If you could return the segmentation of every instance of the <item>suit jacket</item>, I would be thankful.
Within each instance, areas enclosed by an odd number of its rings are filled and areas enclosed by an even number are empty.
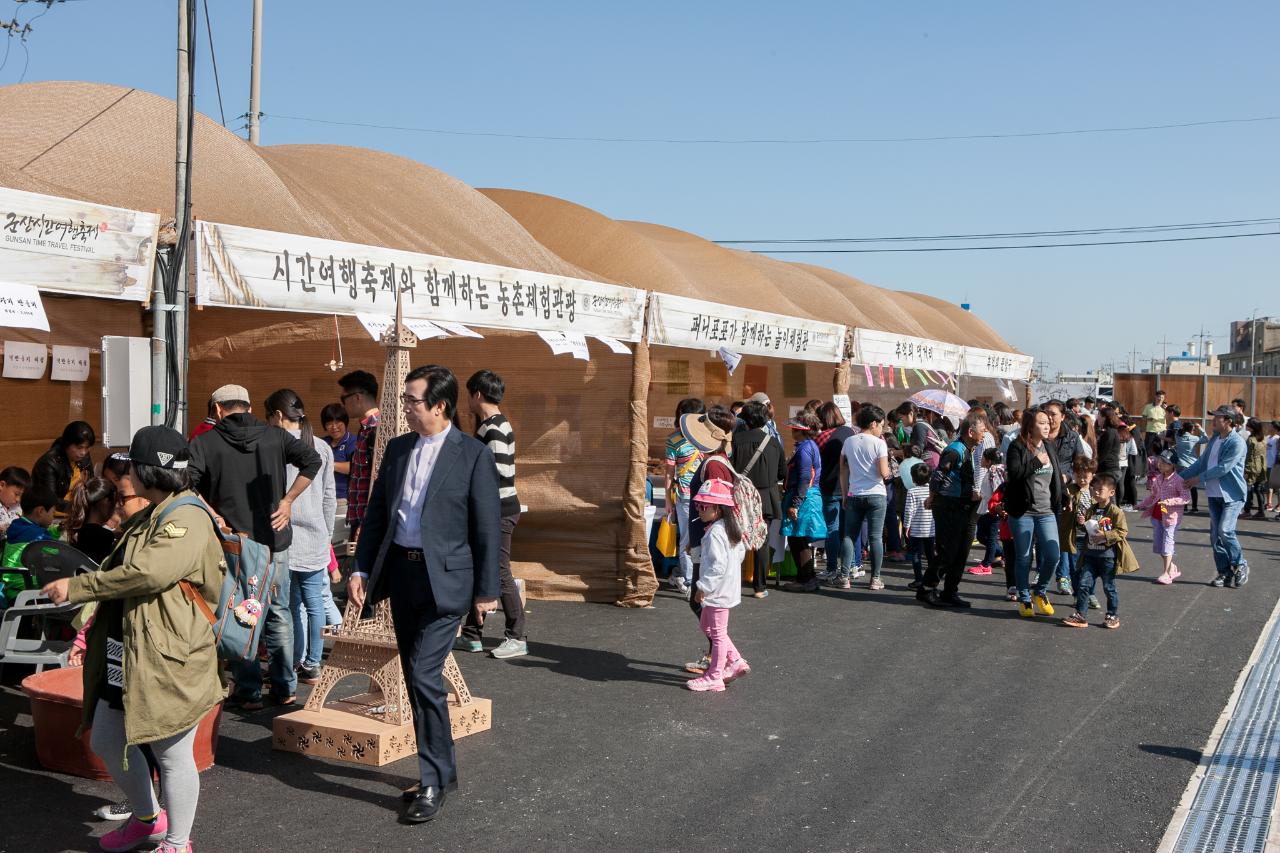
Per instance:
[[[731,464],[740,475],[748,478],[756,487],[760,495],[763,517],[773,519],[782,517],[779,483],[787,476],[781,443],[770,435],[769,443],[751,471],[744,470],[768,433],[761,429],[741,431],[735,435],[730,458]]]
[[[438,612],[458,616],[468,612],[475,598],[499,597],[499,554],[501,535],[501,514],[497,471],[493,456],[485,445],[454,427],[445,439],[427,486],[421,520],[424,561],[421,569],[427,573]],[[359,570],[369,573],[367,601],[374,604],[390,596],[389,579],[383,571],[388,551],[393,542],[407,465],[419,435],[410,433],[394,438],[388,443],[361,527],[356,557]]]

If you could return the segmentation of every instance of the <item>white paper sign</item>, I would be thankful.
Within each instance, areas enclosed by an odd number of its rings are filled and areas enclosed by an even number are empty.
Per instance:
[[[3,377],[17,379],[41,379],[44,375],[48,358],[48,348],[46,344],[10,341],[4,341],[4,360]]]
[[[560,355],[572,352],[572,347],[570,343],[561,332],[538,332],[539,337],[548,345],[554,355]]]
[[[395,318],[378,315],[358,314],[357,318],[362,325],[375,341],[379,341],[393,322]],[[420,341],[439,337],[447,337],[448,333],[431,322],[423,320],[404,320],[404,324]]]
[[[917,368],[942,371],[950,373],[958,370],[962,349],[960,345],[872,330],[857,328],[854,333],[856,364],[912,369]]]
[[[608,336],[594,335],[596,339],[607,346],[613,353],[623,355],[630,355],[631,351],[627,345],[622,342]]]
[[[27,283],[42,290],[88,294],[105,297],[144,301],[150,293],[159,223],[158,215],[0,187],[0,279]]]
[[[450,334],[455,336],[479,339],[483,339],[483,335],[459,323],[444,321],[440,321],[436,324]]]
[[[717,352],[718,356],[725,365],[728,375],[732,376],[737,367],[741,361],[742,357],[741,355],[726,347],[720,347]]]
[[[741,354],[837,363],[842,360],[845,326],[757,311],[655,292],[650,294],[650,319],[648,340],[652,343],[705,350],[715,350],[724,345]]]
[[[396,291],[402,293],[405,318],[531,331],[575,331],[637,342],[641,336],[646,292],[616,285],[405,251],[200,221],[196,230],[198,304],[337,314],[393,312]]]
[[[77,347],[54,345],[52,349],[52,365],[50,378],[55,381],[83,382],[88,380],[90,365],[90,350],[86,347]]]
[[[0,327],[9,328],[32,328],[48,332],[50,328],[44,307],[37,288],[30,285],[0,282]]]
[[[566,332],[562,334],[570,346],[570,351],[575,359],[589,361],[590,358],[588,345],[584,335],[574,332]]]
[[[1033,356],[969,347],[963,347],[961,373],[966,375],[1025,381],[1029,378],[1034,362]]]
[[[675,427],[675,418],[672,416],[655,416],[653,420],[653,429],[673,430]]]
[[[837,406],[844,419],[845,424],[852,427],[854,424],[851,406],[851,398],[847,395],[837,394],[832,397],[833,403]]]

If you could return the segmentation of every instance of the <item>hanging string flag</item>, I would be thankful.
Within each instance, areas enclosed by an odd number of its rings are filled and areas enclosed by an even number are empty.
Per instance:
[[[909,389],[910,387],[908,383],[907,374],[905,368],[898,368],[901,376],[901,383],[903,389]]]
[[[895,387],[895,368],[893,365],[889,365],[888,371],[889,385],[890,389]]]
[[[878,365],[879,387],[886,387],[885,379],[884,364]]]
[[[871,367],[870,365],[864,364],[865,377],[868,387],[874,387],[875,385]]]
[[[920,380],[922,384],[927,386],[930,382],[930,381],[922,370],[917,368],[914,371]]]
[[[742,356],[726,347],[721,346],[718,350],[718,356],[725,365],[728,375],[732,376],[742,359]]]

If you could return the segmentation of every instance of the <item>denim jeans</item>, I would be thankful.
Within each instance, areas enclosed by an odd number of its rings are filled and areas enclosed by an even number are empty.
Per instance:
[[[903,545],[895,496],[895,489],[900,488],[895,478],[887,482],[886,489],[887,493],[886,502],[885,520],[883,526],[886,547],[890,553],[899,553],[903,551]]]
[[[827,561],[827,571],[847,573],[854,563],[853,554],[855,546],[860,548],[860,542],[853,542],[843,537],[843,502],[838,495],[824,497],[823,513],[827,528],[825,544]]]
[[[311,669],[319,667],[323,650],[322,631],[326,622],[324,591],[329,583],[327,570],[295,571],[291,573],[290,608],[293,621],[294,649],[294,661]]]
[[[1003,556],[1003,551],[999,537],[999,520],[993,513],[987,513],[978,516],[977,538],[985,547],[982,565],[991,566],[995,559]]]
[[[686,551],[686,545],[688,541],[690,521],[691,499],[678,498],[676,502],[676,516],[679,535],[679,548],[678,555],[681,575],[687,585],[692,583],[693,569],[693,559],[691,554]]]
[[[1022,517],[1009,516],[1008,521],[1015,541],[1015,578],[1020,602],[1029,603],[1031,599],[1031,591],[1029,581],[1032,545],[1036,543],[1038,556],[1037,565],[1039,570],[1035,593],[1044,595],[1059,563],[1060,555],[1057,520],[1054,515],[1035,516],[1026,513]]]
[[[1116,570],[1116,560],[1112,550],[1097,551],[1085,549],[1079,556],[1076,569],[1072,579],[1075,587],[1076,609],[1082,616],[1087,615],[1090,596],[1094,593],[1095,580],[1101,580],[1107,600],[1107,615],[1117,615],[1119,599],[1115,584]]]
[[[1057,579],[1070,578],[1074,578],[1077,567],[1077,555],[1062,549],[1060,553],[1060,557],[1057,569]]]
[[[883,528],[886,511],[886,498],[882,495],[849,496],[845,502],[844,533],[844,548],[852,549],[858,532],[864,520],[868,523],[867,537],[872,566],[872,578],[880,578],[884,552]]]
[[[922,582],[925,576],[926,565],[931,568],[934,561],[934,537],[916,537],[908,536],[908,553],[911,561],[915,582]]]
[[[1209,534],[1215,565],[1219,574],[1224,575],[1231,573],[1233,568],[1245,562],[1240,544],[1236,533],[1237,521],[1243,507],[1243,501],[1229,501],[1223,498],[1207,497],[1210,521]]]
[[[288,565],[288,550],[273,554],[272,561],[276,568],[276,592],[267,610],[263,636],[269,657],[269,674],[272,692],[279,698],[291,697],[296,693],[297,676],[294,670],[292,619],[289,608],[291,580]],[[247,660],[235,665],[236,697],[246,701],[259,699],[262,691],[262,673],[256,653]]]

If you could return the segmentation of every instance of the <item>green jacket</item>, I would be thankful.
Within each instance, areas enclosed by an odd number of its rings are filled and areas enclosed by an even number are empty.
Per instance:
[[[206,618],[185,596],[178,582],[185,578],[195,585],[213,610],[216,606],[225,569],[221,545],[208,515],[200,507],[186,506],[174,510],[160,525],[156,522],[166,506],[185,493],[178,493],[129,519],[119,544],[103,565],[108,565],[123,548],[123,562],[115,568],[76,576],[70,580],[69,600],[78,603],[100,601],[98,616],[86,634],[83,728],[90,727],[106,668],[107,607],[119,607],[123,618],[125,735],[128,745],[148,743],[178,734],[197,724],[225,695],[217,669],[217,652],[213,632]]]

